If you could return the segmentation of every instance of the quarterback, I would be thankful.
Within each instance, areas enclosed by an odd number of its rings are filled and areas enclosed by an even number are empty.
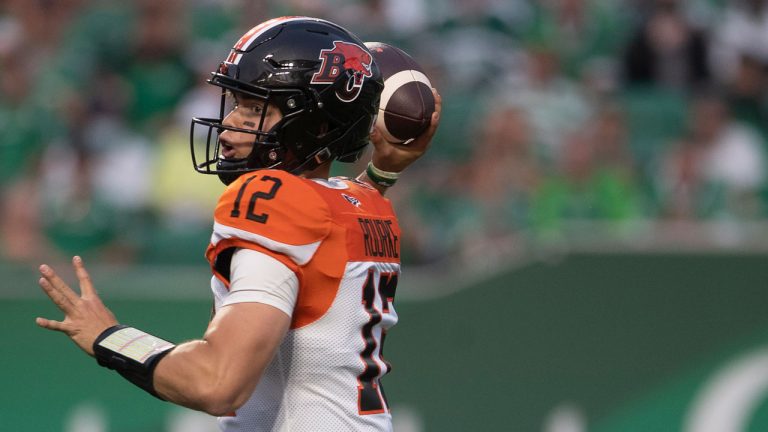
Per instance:
[[[220,118],[193,118],[190,142],[193,164],[198,172],[217,175],[227,186],[216,206],[210,244],[205,254],[211,268],[215,312],[202,339],[176,344],[119,322],[99,298],[80,257],[72,258],[81,293],[73,291],[49,265],[40,265],[40,286],[65,315],[61,322],[37,317],[38,326],[65,333],[85,352],[157,398],[218,416],[222,431],[391,431],[391,415],[380,380],[391,368],[383,356],[384,337],[398,319],[393,303],[400,272],[400,226],[389,201],[382,196],[403,170],[425,153],[439,124],[440,98],[435,90],[436,108],[429,129],[407,146],[387,143],[373,126],[383,85],[380,70],[359,38],[331,22],[307,17],[283,17],[264,22],[243,35],[208,80],[222,90]],[[360,158],[369,142],[375,144],[370,164],[357,179],[329,177],[332,161],[353,162]]]

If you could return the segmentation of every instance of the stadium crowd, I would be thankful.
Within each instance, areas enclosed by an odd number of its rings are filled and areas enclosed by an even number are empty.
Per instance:
[[[444,97],[443,121],[430,151],[390,192],[404,229],[404,261],[422,265],[461,253],[468,259],[486,256],[492,250],[592,236],[593,222],[619,236],[642,236],[665,223],[756,223],[768,217],[766,158],[768,131],[768,0],[289,0],[137,0],[0,0],[0,260],[27,262],[76,253],[118,263],[199,263],[210,232],[210,214],[223,185],[192,170],[188,144],[191,116],[216,117],[218,93],[204,81],[221,60],[211,55],[223,52],[253,24],[281,14],[324,17],[349,28],[365,40],[390,42],[412,53]],[[336,174],[355,175],[367,159]]]

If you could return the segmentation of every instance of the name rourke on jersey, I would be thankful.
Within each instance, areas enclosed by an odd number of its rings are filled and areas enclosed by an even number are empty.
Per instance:
[[[363,218],[357,218],[362,231],[365,254],[372,257],[399,258],[399,249],[398,238],[392,230],[392,221],[390,220]]]

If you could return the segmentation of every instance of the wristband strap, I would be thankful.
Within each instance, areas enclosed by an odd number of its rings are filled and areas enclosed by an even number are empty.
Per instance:
[[[375,183],[381,186],[385,187],[389,187],[393,186],[398,179],[400,173],[385,171],[375,167],[372,162],[369,162],[366,169],[366,175]]]
[[[155,391],[153,383],[153,374],[158,362],[174,348],[174,344],[146,333],[135,328],[123,325],[116,325],[105,330],[95,340],[93,346],[94,354],[99,365],[116,371],[126,379],[156,397],[162,399]]]

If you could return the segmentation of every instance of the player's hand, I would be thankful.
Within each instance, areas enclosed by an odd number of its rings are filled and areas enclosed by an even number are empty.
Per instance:
[[[372,158],[373,165],[381,170],[398,173],[403,171],[426,152],[439,125],[442,105],[441,97],[435,88],[432,89],[435,101],[435,111],[432,115],[430,125],[422,134],[413,141],[407,144],[396,144],[386,141],[383,134],[375,127],[370,136],[371,141],[374,147]]]
[[[76,255],[72,261],[80,286],[80,295],[73,291],[56,273],[50,266],[44,264],[40,266],[41,277],[38,283],[48,296],[65,315],[63,321],[57,321],[38,317],[35,322],[41,327],[51,330],[63,332],[88,354],[93,356],[93,344],[96,338],[106,329],[118,323],[111,311],[106,308],[96,293],[88,273],[84,267],[82,259]]]

